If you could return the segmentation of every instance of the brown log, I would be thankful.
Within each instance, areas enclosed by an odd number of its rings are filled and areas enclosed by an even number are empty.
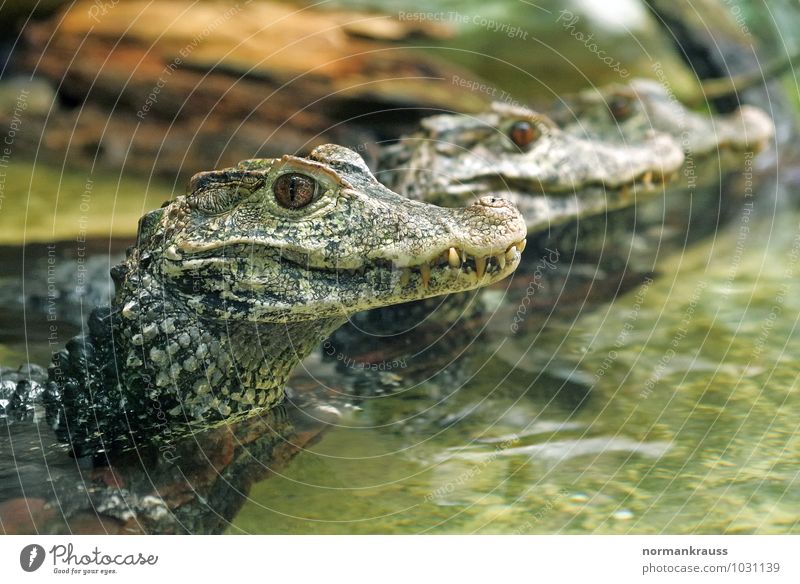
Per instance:
[[[302,8],[270,2],[230,2],[198,3],[185,0],[154,2],[135,0],[106,5],[102,14],[94,2],[77,2],[48,21],[28,27],[23,64],[58,87],[60,102],[72,108],[39,121],[46,147],[58,157],[69,151],[70,162],[121,167],[141,173],[186,177],[198,170],[228,164],[242,158],[308,151],[320,143],[335,142],[353,145],[367,139],[393,137],[411,128],[431,107],[472,111],[485,106],[486,96],[459,88],[453,77],[474,77],[419,50],[403,47],[395,40],[427,34],[442,38],[449,29],[404,22],[383,15]]]

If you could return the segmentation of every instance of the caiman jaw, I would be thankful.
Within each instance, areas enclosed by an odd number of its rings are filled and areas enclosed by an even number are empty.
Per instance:
[[[351,277],[360,276],[376,272],[397,275],[402,287],[406,287],[414,278],[418,278],[421,290],[427,290],[432,278],[444,282],[448,279],[455,281],[461,279],[466,283],[462,276],[472,276],[475,285],[488,283],[483,279],[489,274],[490,283],[497,279],[501,279],[513,271],[526,244],[526,239],[521,239],[501,250],[466,251],[467,249],[453,246],[435,254],[429,259],[419,261],[399,262],[395,260],[381,259],[367,260],[358,267],[338,267],[329,268],[312,266],[308,261],[298,260],[297,254],[292,254],[291,258],[285,255],[281,259],[293,263],[297,268],[317,272],[328,270],[335,273],[340,280]]]
[[[661,188],[667,187],[678,175],[678,171],[671,172],[667,175],[660,172],[650,170],[645,172],[641,175],[632,181],[615,188],[625,195],[632,191],[637,192],[642,189],[645,192],[652,192]]]
[[[579,188],[549,189],[539,181],[529,181],[522,179],[508,180],[498,176],[488,180],[484,177],[479,177],[473,182],[465,183],[461,185],[458,191],[471,194],[486,189],[501,196],[507,188],[513,190],[528,193],[532,195],[545,194],[556,196],[560,194],[572,194]],[[608,184],[601,181],[584,183],[580,188],[597,188],[610,192],[619,191],[623,194],[632,191],[649,193],[666,186],[680,174],[677,170],[665,173],[660,170],[651,169],[643,172],[627,182]]]
[[[444,287],[449,281],[459,286],[471,287],[489,283],[502,279],[515,270],[520,260],[521,252],[525,249],[526,240],[522,239],[504,249],[495,253],[474,255],[456,247],[450,247],[437,255],[433,259],[424,261],[422,263],[394,268],[400,270],[399,285],[404,289],[410,286],[419,287],[424,291],[429,289],[431,281],[441,282]]]
[[[429,253],[399,258],[375,257],[365,259],[358,266],[322,265],[304,254],[291,253],[281,257],[281,266],[332,290],[339,290],[340,294],[332,294],[330,299],[335,305],[338,301],[347,313],[391,304],[418,300],[438,295],[461,292],[492,284],[508,276],[518,267],[526,242],[524,225],[521,219],[509,223],[515,227],[491,245],[467,242],[434,249]],[[314,310],[325,312],[325,306],[318,304]],[[348,291],[361,291],[354,297],[350,296]]]

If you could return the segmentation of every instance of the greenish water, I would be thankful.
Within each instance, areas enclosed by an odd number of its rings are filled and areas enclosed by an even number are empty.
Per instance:
[[[800,352],[800,212],[765,198],[737,212],[721,231],[676,251],[659,253],[654,277],[641,277],[629,291],[617,297],[603,293],[600,303],[558,299],[559,311],[538,310],[512,333],[513,316],[541,250],[527,247],[527,266],[517,272],[510,287],[490,290],[483,300],[492,309],[477,327],[456,327],[440,337],[420,338],[409,357],[387,372],[335,366],[319,352],[307,360],[291,381],[297,395],[328,386],[330,403],[342,416],[313,443],[298,438],[302,423],[283,439],[303,446],[294,458],[258,446],[244,451],[239,460],[251,461],[220,479],[221,501],[235,501],[237,480],[244,478],[244,505],[234,504],[227,533],[781,533],[800,531],[800,427],[796,357]],[[52,349],[48,344],[45,315],[28,306],[24,322],[20,310],[3,306],[0,363],[11,366],[29,360],[45,365]],[[341,353],[376,363],[398,359],[390,352],[391,338],[363,335]],[[27,484],[50,490],[42,479],[60,465],[66,477],[76,471],[70,458],[58,453],[44,468],[36,457],[22,470]],[[211,446],[194,446],[198,460],[180,468],[204,490],[211,461],[223,456]],[[154,468],[137,460],[124,470],[130,483],[144,483],[146,493]],[[0,468],[7,481],[0,492],[0,502],[17,496],[17,467]],[[19,248],[4,252],[4,283],[18,270]],[[37,445],[48,430],[40,425],[29,438]],[[70,492],[81,478],[60,479]],[[75,331],[63,324],[62,341]],[[599,272],[589,277],[597,286],[603,282]],[[15,458],[23,454],[11,443]]]
[[[175,188],[163,181],[146,181],[101,169],[95,171],[71,169],[67,171],[45,164],[35,164],[15,157],[10,165],[0,168],[0,238],[0,244],[12,244],[66,240],[135,236],[138,219],[148,210],[156,207],[170,197]]]
[[[800,350],[797,321],[800,310],[800,214],[783,211],[774,218],[766,207],[757,218],[742,214],[722,234],[660,261],[660,275],[610,303],[558,318],[534,333],[514,336],[502,333],[502,323],[489,340],[473,345],[458,363],[465,383],[459,388],[439,375],[396,394],[361,402],[363,410],[349,414],[316,445],[305,450],[285,470],[256,485],[228,532],[287,533],[781,533],[800,531],[800,428],[796,358]],[[553,376],[570,380],[553,391]],[[448,427],[441,421],[456,415],[464,417]]]

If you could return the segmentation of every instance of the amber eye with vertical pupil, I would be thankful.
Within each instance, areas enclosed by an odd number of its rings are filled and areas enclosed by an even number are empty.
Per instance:
[[[611,99],[608,103],[609,109],[612,115],[616,120],[621,121],[629,117],[632,113],[631,100],[627,97],[618,95],[611,98]]]
[[[274,183],[273,190],[277,201],[282,207],[290,209],[299,209],[311,203],[317,190],[317,182],[309,176],[297,173],[290,173],[279,176]]]
[[[509,136],[516,146],[523,148],[527,147],[539,137],[539,133],[536,127],[531,122],[525,121],[517,121],[510,127]]]

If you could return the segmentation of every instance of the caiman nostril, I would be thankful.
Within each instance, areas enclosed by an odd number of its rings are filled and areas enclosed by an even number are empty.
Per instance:
[[[491,196],[485,196],[480,198],[476,204],[484,206],[496,208],[506,207],[510,207],[513,205],[505,199],[499,197]]]

